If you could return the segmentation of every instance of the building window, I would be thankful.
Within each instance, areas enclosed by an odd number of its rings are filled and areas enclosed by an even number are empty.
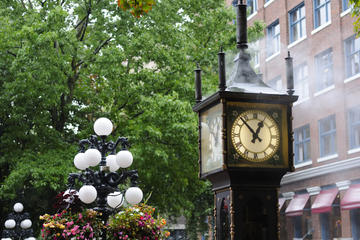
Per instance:
[[[248,16],[254,14],[257,10],[257,0],[247,0],[247,12]]]
[[[358,208],[350,210],[350,215],[351,227],[352,239],[356,240],[360,239],[360,208]]]
[[[336,153],[337,152],[336,147],[336,129],[335,115],[330,116],[323,119],[319,120],[319,127],[320,147],[320,157],[323,157],[331,155]]]
[[[332,239],[330,235],[331,230],[330,229],[330,220],[329,213],[327,212],[325,213],[321,213],[319,214],[321,229],[321,239],[323,240],[327,240]]]
[[[342,11],[347,11],[345,10],[349,9],[350,6],[349,1],[350,0],[342,0]]]
[[[306,28],[305,13],[305,9],[304,2],[293,9],[289,12],[289,18],[290,30],[289,32],[290,36],[289,38],[291,43],[295,41],[300,39],[306,35]]]
[[[309,98],[309,90],[308,71],[308,67],[306,63],[304,63],[294,68],[294,81],[295,93],[299,96],[299,100],[306,99],[308,96]]]
[[[355,35],[345,40],[345,57],[346,77],[350,77],[360,73],[360,38],[355,38]]]
[[[352,108],[348,112],[348,123],[349,139],[350,149],[360,148],[360,106]]]
[[[272,88],[276,90],[281,91],[282,89],[282,85],[281,76],[278,76],[272,79],[273,80],[268,81],[268,85]]]
[[[309,125],[306,125],[301,127],[294,130],[294,139],[295,159],[295,165],[310,161],[310,129]]]
[[[276,21],[267,27],[267,56],[269,57],[279,52],[280,52],[280,29],[279,20],[276,20]]]
[[[329,22],[331,18],[330,1],[331,0],[314,0],[314,27],[315,29]]]
[[[331,48],[315,56],[316,79],[317,83],[317,89],[318,91],[326,88],[332,85],[333,85],[333,64],[332,57],[333,53]]]

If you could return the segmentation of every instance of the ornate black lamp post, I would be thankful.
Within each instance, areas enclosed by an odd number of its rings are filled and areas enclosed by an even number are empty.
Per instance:
[[[78,194],[80,200],[86,204],[90,204],[96,201],[96,206],[94,210],[101,212],[103,221],[106,223],[110,214],[124,203],[124,195],[126,201],[131,204],[137,204],[143,199],[143,194],[140,188],[136,187],[138,176],[137,170],[125,170],[133,163],[133,155],[126,149],[130,146],[127,138],[119,137],[116,142],[110,141],[106,143],[106,137],[113,131],[113,126],[110,120],[106,118],[98,118],[94,124],[94,130],[97,135],[91,135],[88,139],[84,139],[79,142],[80,151],[74,158],[74,163],[77,168],[85,171],[78,173],[70,173],[68,179],[68,184],[69,190],[67,190],[70,195]],[[131,186],[125,191],[119,188],[119,184],[125,184],[129,178]],[[75,190],[76,180],[84,185],[77,191]],[[89,167],[95,167],[99,164],[99,170],[94,170]],[[103,236],[103,240],[107,237],[104,229]],[[116,149],[121,146],[120,150],[116,155]],[[120,172],[116,171],[121,168]]]
[[[16,203],[13,207],[14,212],[10,213],[7,217],[5,222],[4,225],[6,229],[2,231],[2,236],[1,240],[18,240],[22,239],[27,240],[35,240],[33,236],[33,231],[31,228],[32,224],[29,213],[23,211],[24,208],[22,203]]]

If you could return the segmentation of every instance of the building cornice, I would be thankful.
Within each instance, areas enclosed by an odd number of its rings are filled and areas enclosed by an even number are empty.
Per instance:
[[[335,173],[336,172],[348,170],[354,168],[360,167],[360,157],[355,157],[357,158],[353,158],[339,161],[307,169],[293,172],[294,173],[289,173],[287,174],[282,178],[281,185],[283,185],[291,183],[308,179],[321,176],[327,174]]]

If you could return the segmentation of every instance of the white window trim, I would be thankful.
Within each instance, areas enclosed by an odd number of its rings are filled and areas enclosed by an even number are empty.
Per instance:
[[[330,86],[315,93],[314,92],[314,97],[316,97],[325,93],[334,89],[335,89],[335,85],[334,84]]]
[[[301,99],[298,101],[294,102],[293,106],[299,105],[304,102],[308,101],[310,98],[308,97]]]
[[[308,160],[305,162],[297,164],[294,164],[295,169],[296,168],[299,168],[310,165],[312,164],[312,160],[310,160],[312,159]]]
[[[360,152],[360,147],[352,149],[351,149],[347,151],[347,154],[351,154],[355,153]]]
[[[357,73],[357,74],[348,78],[344,80],[344,83],[347,83],[359,78],[360,77],[360,73]]]
[[[306,34],[305,36],[304,36],[301,38],[293,42],[286,47],[289,49],[298,44],[307,38]]]
[[[257,69],[260,67],[260,63],[259,63],[255,65],[254,64],[254,68]]]
[[[247,21],[248,21],[254,17],[256,14],[257,16],[257,11],[253,11],[255,12],[253,13],[247,17]]]
[[[329,155],[324,157],[321,157],[317,159],[317,162],[322,162],[334,159],[338,157],[338,156],[337,152],[336,154]]]
[[[347,10],[343,11],[340,15],[340,17],[343,17],[350,13],[352,9],[350,6]]]
[[[275,1],[276,0],[271,0],[269,1],[264,4],[264,8],[265,8]]]
[[[277,56],[280,55],[280,51],[277,52],[273,54],[267,58],[266,59],[265,61],[267,62],[271,60]]]
[[[311,32],[311,35],[313,35],[318,32],[322,30],[328,26],[331,25],[331,20],[326,23],[318,27]]]

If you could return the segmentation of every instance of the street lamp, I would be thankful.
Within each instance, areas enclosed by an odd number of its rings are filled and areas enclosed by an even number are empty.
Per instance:
[[[87,139],[80,140],[79,145],[79,152],[74,158],[74,165],[83,172],[75,173],[70,173],[68,179],[68,185],[69,189],[64,194],[69,194],[70,196],[77,195],[82,202],[86,204],[90,204],[96,201],[96,207],[93,209],[102,213],[102,220],[106,223],[110,214],[117,208],[121,207],[125,200],[130,204],[136,204],[140,203],[143,197],[143,193],[141,189],[136,186],[138,177],[137,170],[125,170],[130,167],[133,161],[133,157],[130,151],[127,149],[130,145],[127,138],[119,136],[115,143],[112,141],[106,142],[106,137],[111,134],[113,127],[112,122],[106,118],[98,118],[94,124],[94,130],[96,134],[91,136]],[[125,183],[128,178],[130,181],[130,186],[126,191],[119,189],[119,185]],[[76,180],[83,184],[79,191],[75,190]],[[99,170],[90,169],[99,165]],[[121,147],[117,154],[116,151],[118,147]],[[105,239],[105,232],[102,237]]]
[[[8,215],[4,224],[5,228],[2,233],[2,236],[1,240],[16,240],[20,239],[29,240],[35,240],[33,236],[33,231],[31,228],[32,224],[29,213],[25,212],[23,212],[24,206],[23,208],[23,204],[18,202],[14,204],[13,208],[14,212]]]

